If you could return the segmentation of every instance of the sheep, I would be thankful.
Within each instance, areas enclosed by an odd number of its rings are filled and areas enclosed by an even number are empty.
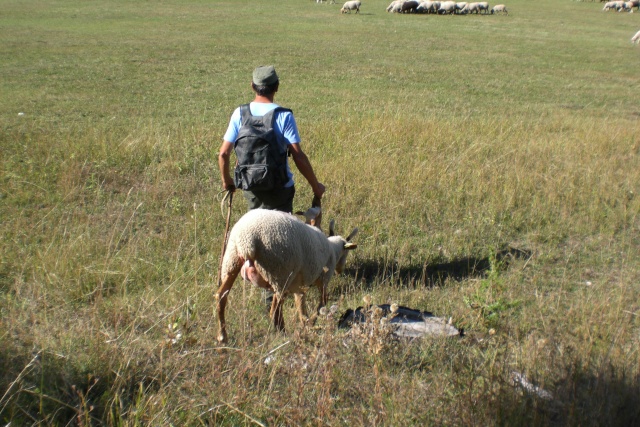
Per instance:
[[[500,4],[491,8],[491,14],[496,14],[501,13],[499,14],[504,14],[508,15],[508,12],[506,7],[504,4]]]
[[[340,10],[342,14],[343,13],[351,13],[351,10],[356,10],[355,14],[359,13],[359,9],[361,5],[361,1],[347,1]]]
[[[631,8],[636,7],[636,9],[640,11],[640,0],[631,0],[627,3],[631,3]]]
[[[484,12],[484,14],[488,14],[489,12],[489,3],[487,2],[479,2],[478,5],[478,10]]]
[[[624,8],[624,1],[610,1],[604,4],[603,11],[608,11],[612,9],[614,9],[617,11],[619,11]]]
[[[470,14],[475,12],[477,15],[479,12],[479,3],[477,2],[471,2],[473,3],[468,3],[466,7],[462,12]]]
[[[276,328],[283,331],[282,301],[287,295],[294,294],[299,318],[304,321],[307,317],[304,294],[310,287],[315,286],[320,292],[320,303],[317,311],[326,304],[328,283],[335,272],[339,274],[343,271],[348,252],[358,247],[349,241],[357,234],[357,228],[346,238],[333,235],[333,222],[330,227],[330,237],[326,237],[318,228],[304,223],[294,216],[283,212],[261,209],[254,209],[243,215],[233,227],[230,233],[221,268],[221,282],[216,294],[219,331],[217,338],[220,343],[226,342],[227,338],[225,312],[228,294],[239,273],[247,280],[259,287],[275,291],[270,314]]]
[[[632,1],[626,1],[625,3],[624,1],[622,8],[618,10],[619,12],[623,10],[627,11],[631,13],[633,12],[633,9],[634,5]]]
[[[631,39],[631,43],[640,44],[640,29]]]
[[[397,1],[391,10],[392,13],[401,13],[402,11],[402,6],[405,0],[400,0],[402,1]]]
[[[397,5],[399,5],[405,0],[395,0],[390,3],[386,10],[388,12],[394,12]]]
[[[437,13],[438,10],[440,6],[440,3],[436,1],[424,0],[422,0],[419,5],[416,9],[416,12],[421,13]]]
[[[439,10],[438,8],[438,13],[443,14],[452,14],[455,12],[456,8],[456,3],[453,1],[446,1],[441,3]]]
[[[436,1],[425,1],[421,4],[423,4],[427,13],[437,13],[438,10],[440,6],[440,2]]]
[[[467,2],[457,2],[455,6],[455,13],[458,14],[463,13],[467,13],[462,11],[467,7]]]
[[[409,13],[414,12],[417,7],[419,6],[419,2],[414,0],[406,0],[408,1],[404,1],[401,5],[401,12],[404,13]]]

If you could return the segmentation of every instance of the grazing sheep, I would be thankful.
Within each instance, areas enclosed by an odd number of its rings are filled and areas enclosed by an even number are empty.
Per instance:
[[[392,12],[395,10],[396,6],[401,4],[404,0],[395,0],[390,3],[386,10],[388,12]]]
[[[438,10],[440,6],[440,2],[434,1],[425,1],[421,4],[423,4],[427,13],[437,13]]]
[[[500,4],[491,8],[491,14],[496,14],[501,13],[499,14],[504,14],[508,15],[508,12],[506,7],[504,4]]]
[[[488,14],[489,12],[489,3],[487,2],[479,2],[478,5],[478,10],[484,12],[484,14]]]
[[[631,43],[640,44],[640,29],[631,39]]]
[[[415,12],[416,8],[419,6],[419,2],[414,0],[406,0],[408,1],[404,1],[401,5],[401,12],[404,13],[410,13]]]
[[[634,8],[633,2],[629,1],[625,1],[627,2],[624,2],[622,8],[618,10],[619,12],[625,10],[623,11],[627,11],[631,13],[633,12],[633,6]]]
[[[318,228],[305,224],[294,216],[283,212],[260,209],[254,209],[242,216],[231,230],[221,269],[221,284],[217,292],[217,310],[219,326],[218,342],[227,342],[225,311],[228,295],[239,273],[256,286],[275,291],[270,314],[276,328],[284,331],[282,311],[283,299],[290,294],[294,294],[300,319],[305,320],[307,316],[303,294],[314,285],[320,292],[320,302],[318,310],[326,304],[328,283],[335,272],[342,273],[348,252],[358,246],[348,241],[358,232],[356,228],[346,239],[339,236],[333,236],[333,223],[330,227],[330,237],[326,237]]]
[[[468,3],[466,7],[462,12],[467,13],[469,14],[474,13],[478,14],[480,9],[479,8],[479,3],[477,2],[471,2],[473,3]]]
[[[455,13],[459,14],[463,13],[467,13],[462,11],[468,6],[466,5],[469,3],[466,2],[457,2],[455,6]]]
[[[605,3],[605,6],[603,7],[603,11],[608,11],[612,9],[616,9],[614,10],[619,11],[624,7],[624,1],[612,1]]]
[[[396,2],[396,3],[391,10],[392,13],[401,13],[402,11],[402,4],[403,4],[405,0],[403,0]]]
[[[444,1],[446,2],[442,2],[438,11],[439,14],[452,14],[455,12],[456,8],[456,3],[453,1]]]
[[[640,11],[640,0],[632,0],[627,3],[631,3],[631,8],[636,7],[636,9]]]
[[[343,13],[351,13],[351,10],[356,10],[355,14],[359,13],[359,9],[361,5],[361,1],[347,1],[340,10],[342,14]]]

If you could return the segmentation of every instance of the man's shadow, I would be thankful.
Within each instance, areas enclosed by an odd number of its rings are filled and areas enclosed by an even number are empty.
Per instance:
[[[408,266],[401,267],[395,262],[387,259],[367,260],[346,269],[345,273],[362,279],[364,287],[370,288],[374,286],[377,279],[392,277],[407,286],[435,286],[444,284],[448,280],[460,281],[470,278],[484,278],[494,265],[503,268],[507,267],[515,259],[529,260],[532,256],[532,251],[527,249],[521,249],[508,246],[496,252],[492,257],[466,257],[445,262],[430,264],[426,263],[413,263]]]

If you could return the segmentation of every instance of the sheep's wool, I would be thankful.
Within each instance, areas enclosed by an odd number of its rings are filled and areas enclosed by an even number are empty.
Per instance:
[[[344,249],[345,240],[340,237],[326,237],[320,230],[301,221],[293,215],[271,210],[257,209],[248,212],[235,224],[231,231],[223,263],[223,271],[229,271],[232,265],[250,260],[254,261],[257,271],[269,282],[276,292],[284,294],[304,292],[320,277],[326,284],[332,275],[337,261]]]

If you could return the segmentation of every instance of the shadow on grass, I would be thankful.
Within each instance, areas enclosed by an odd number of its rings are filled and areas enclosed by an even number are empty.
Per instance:
[[[77,362],[70,357],[65,357],[46,351],[30,351],[23,347],[14,347],[6,343],[0,350],[0,425],[35,425],[41,423],[45,425],[117,425],[108,420],[118,420],[139,401],[143,394],[160,388],[154,374],[138,368],[126,373],[124,377],[105,367],[101,367],[99,372],[88,372],[79,367]]]
[[[517,259],[529,260],[532,256],[531,250],[508,247],[496,252],[494,256],[481,258],[475,257],[467,257],[441,263],[430,264],[426,263],[412,265],[405,267],[399,266],[395,261],[386,259],[368,260],[345,270],[346,274],[357,277],[362,278],[367,287],[378,285],[380,279],[385,280],[392,278],[408,286],[435,286],[444,284],[448,280],[460,281],[470,278],[483,278],[495,265],[506,269],[512,260]]]
[[[615,426],[640,426],[640,389],[638,379],[612,374],[613,366],[594,372],[572,372],[570,368],[560,378],[556,383],[558,387],[554,390],[553,398],[543,399],[532,393],[508,383],[502,389],[493,417],[498,420],[500,425],[543,425],[558,426],[573,425],[596,426],[606,425]]]

